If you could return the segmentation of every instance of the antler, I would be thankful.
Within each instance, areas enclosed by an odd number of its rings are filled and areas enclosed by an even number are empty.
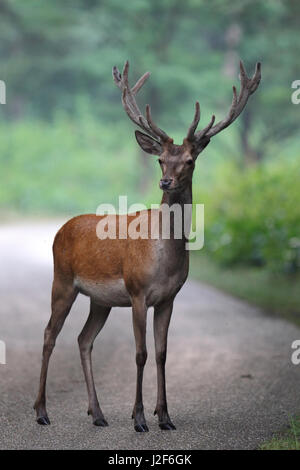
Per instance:
[[[254,93],[260,83],[261,77],[261,64],[257,62],[255,72],[251,79],[248,77],[242,61],[240,61],[240,78],[241,86],[239,96],[237,96],[236,86],[233,86],[233,100],[228,114],[226,118],[214,125],[215,118],[214,114],[209,124],[203,129],[195,134],[196,129],[200,119],[200,106],[198,102],[196,102],[194,119],[188,131],[187,140],[196,140],[198,143],[202,138],[209,139],[227,127],[240,115],[244,108],[250,95]]]
[[[137,82],[131,89],[128,80],[129,62],[126,60],[123,70],[122,75],[115,65],[112,72],[114,81],[118,87],[122,92],[122,104],[129,118],[138,126],[160,142],[173,142],[173,140],[161,129],[153,122],[151,115],[150,106],[146,104],[146,118],[144,117],[139,109],[135,99],[135,96],[151,74],[147,71]]]

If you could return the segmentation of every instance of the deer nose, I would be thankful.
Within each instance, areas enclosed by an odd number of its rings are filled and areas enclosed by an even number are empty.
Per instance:
[[[172,178],[164,178],[160,180],[160,188],[163,189],[168,189],[170,186],[173,180]]]

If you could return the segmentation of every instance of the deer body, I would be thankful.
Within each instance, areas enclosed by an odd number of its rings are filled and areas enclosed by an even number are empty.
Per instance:
[[[256,89],[260,80],[260,64],[257,64],[255,74],[249,79],[241,62],[240,67],[241,89],[238,97],[234,86],[232,105],[226,118],[214,125],[214,116],[206,127],[196,132],[200,117],[200,103],[196,103],[194,118],[182,145],[174,145],[172,139],[153,122],[149,106],[146,107],[146,119],[141,113],[134,98],[150,74],[145,73],[131,89],[128,82],[128,62],[125,63],[122,76],[117,68],[113,68],[114,81],[122,92],[122,103],[129,118],[146,132],[135,131],[137,141],[144,151],[158,156],[162,172],[160,187],[163,191],[162,203],[159,209],[143,211],[139,213],[117,216],[117,223],[128,227],[138,217],[146,222],[149,237],[141,238],[121,237],[118,231],[115,238],[98,239],[97,226],[104,216],[82,215],[71,219],[58,232],[53,243],[54,267],[54,276],[52,290],[51,316],[45,332],[39,392],[34,406],[39,424],[50,424],[46,409],[46,383],[49,360],[59,333],[77,295],[81,293],[90,297],[90,313],[78,340],[81,358],[89,399],[88,414],[92,415],[93,423],[98,426],[108,426],[99,404],[95,388],[91,360],[91,354],[94,340],[105,324],[112,306],[131,306],[136,350],[137,379],[136,384],[136,397],[132,415],[136,432],[148,431],[144,414],[142,390],[143,372],[147,357],[146,340],[147,307],[154,306],[154,333],[157,370],[157,399],[155,412],[158,416],[160,428],[164,430],[176,429],[168,414],[165,380],[165,369],[168,329],[175,297],[187,278],[190,253],[186,250],[185,228],[191,224],[191,212],[185,213],[184,206],[192,204],[192,179],[196,158],[209,143],[211,138],[234,121],[242,111],[249,97]],[[175,227],[178,218],[175,214],[170,223],[170,237],[164,238],[162,228],[163,206],[171,208],[176,205],[181,208],[181,237],[177,238]]]
[[[147,307],[154,306],[175,295],[186,280],[188,269],[188,252],[181,240],[155,239],[112,239],[99,240],[96,233],[96,228],[101,216],[91,214],[76,217],[67,222],[56,235],[53,247],[54,261],[54,271],[60,277],[67,279],[79,293],[89,296],[93,302],[104,307],[127,307],[132,305],[131,298],[137,292],[142,292]],[[151,213],[159,210],[154,210],[145,211],[145,215],[151,223]],[[128,217],[130,223],[135,216]]]

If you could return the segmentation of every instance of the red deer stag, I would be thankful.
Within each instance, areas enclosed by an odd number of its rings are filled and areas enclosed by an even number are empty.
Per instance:
[[[174,227],[174,217],[171,223],[171,237],[165,240],[161,235],[161,224],[156,239],[129,238],[99,239],[95,229],[102,216],[88,214],[72,218],[58,232],[53,243],[54,267],[54,277],[52,291],[52,314],[45,331],[39,392],[34,406],[39,424],[50,424],[46,409],[46,381],[49,360],[57,337],[79,292],[90,297],[90,312],[84,327],[78,338],[82,365],[87,387],[89,404],[88,409],[96,426],[106,426],[107,424],[99,404],[94,383],[91,361],[91,354],[94,340],[103,327],[113,306],[132,306],[133,326],[136,348],[136,362],[137,368],[136,397],[133,411],[134,427],[137,432],[148,431],[144,413],[142,393],[143,372],[147,357],[146,340],[146,326],[147,308],[154,306],[154,331],[157,372],[157,401],[154,413],[158,415],[159,427],[164,430],[176,429],[168,414],[165,380],[165,367],[167,348],[167,335],[175,296],[186,281],[189,267],[189,253],[185,248],[186,238],[177,239],[172,231]],[[135,96],[150,75],[145,73],[131,89],[128,80],[129,65],[126,61],[122,75],[115,66],[112,77],[122,93],[122,104],[129,118],[146,133],[135,130],[136,141],[145,152],[158,156],[162,174],[159,184],[163,192],[162,203],[171,206],[176,203],[182,206],[192,203],[192,178],[197,157],[209,143],[211,138],[231,124],[242,112],[250,95],[255,92],[261,79],[260,64],[257,63],[255,73],[250,80],[241,61],[240,66],[240,78],[241,86],[239,94],[233,86],[233,100],[227,117],[215,124],[215,115],[201,131],[196,131],[200,118],[200,106],[196,101],[194,119],[181,146],[174,144],[172,139],[155,124],[151,116],[150,105],[146,105],[146,118],[139,110]],[[143,211],[150,220],[162,209]],[[126,223],[130,222],[142,212],[128,215]],[[116,217],[120,224],[125,216],[121,215]]]

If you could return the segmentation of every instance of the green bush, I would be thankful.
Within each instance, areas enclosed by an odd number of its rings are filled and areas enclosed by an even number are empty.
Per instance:
[[[235,165],[227,162],[216,169],[214,182],[208,189],[196,192],[196,202],[205,202],[205,245],[210,254],[218,261],[223,264],[266,265],[272,270],[282,270],[292,272],[300,269],[300,195],[299,186],[300,166],[299,162],[277,160],[276,162],[267,162],[248,169],[242,169]]]
[[[53,122],[33,121],[29,120],[10,123],[0,122],[0,211],[12,210],[20,213],[53,214],[61,213],[74,215],[81,212],[95,212],[99,203],[117,203],[118,194],[127,194],[130,202],[136,202],[139,172],[139,155],[134,142],[134,134],[130,135],[126,126],[102,124],[86,112],[72,118],[62,115],[56,117]]]

